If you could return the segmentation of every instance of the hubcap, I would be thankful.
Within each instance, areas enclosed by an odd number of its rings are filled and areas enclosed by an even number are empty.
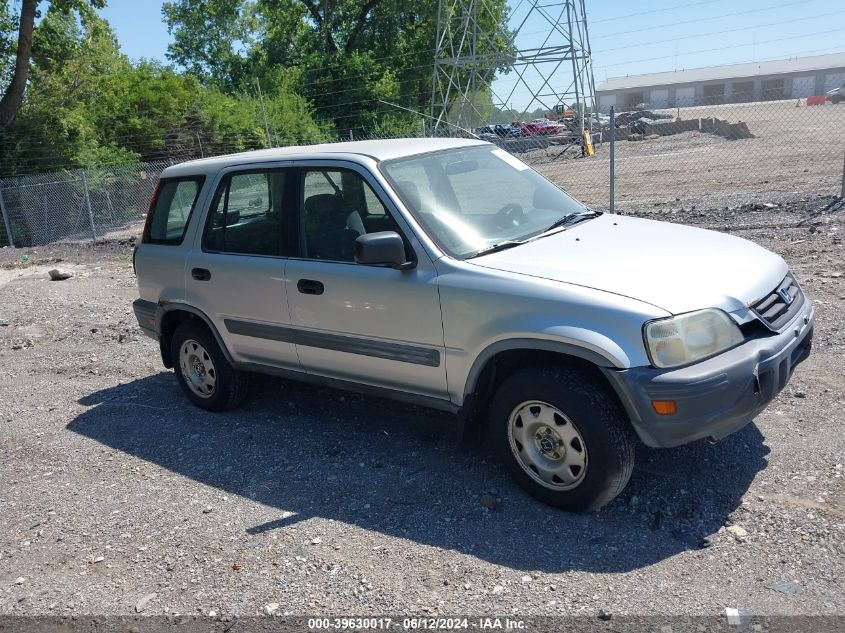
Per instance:
[[[538,401],[529,401],[518,405],[511,414],[508,423],[508,440],[514,456],[521,467],[530,477],[543,486],[555,490],[568,490],[576,487],[583,481],[587,467],[587,453],[584,441],[579,431],[567,416],[554,406]]]
[[[204,347],[197,341],[188,338],[182,345],[180,349],[180,368],[186,383],[195,394],[203,398],[208,398],[213,395],[216,387],[216,370],[210,356]]]

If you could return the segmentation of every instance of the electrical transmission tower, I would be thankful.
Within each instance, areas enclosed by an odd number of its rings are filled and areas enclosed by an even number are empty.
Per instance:
[[[446,133],[490,123],[511,122],[503,119],[520,119],[537,110],[543,110],[554,119],[574,110],[578,131],[591,127],[592,118],[584,115],[596,111],[595,92],[585,5],[585,0],[518,0],[510,15],[510,32],[503,35],[496,27],[496,18],[488,0],[439,0],[431,111],[433,133]]]

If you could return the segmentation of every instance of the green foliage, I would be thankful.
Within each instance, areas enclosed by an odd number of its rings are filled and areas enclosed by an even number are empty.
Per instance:
[[[0,82],[5,86],[10,82],[14,65],[14,55],[16,47],[16,41],[15,41],[17,25],[15,17],[10,9],[9,3],[0,1]]]
[[[497,110],[492,101],[492,97],[490,91],[485,87],[483,87],[471,96],[468,103],[456,103],[450,109],[448,115],[449,121],[461,121],[462,125],[470,128],[474,128],[492,122],[496,122],[497,116]]]
[[[125,164],[158,159],[222,153],[267,147],[271,144],[309,143],[330,138],[331,128],[315,123],[310,103],[294,89],[293,74],[277,69],[235,91],[201,83],[203,78],[152,61],[131,62],[119,52],[118,43],[107,23],[89,6],[81,2],[73,8],[51,4],[34,32],[30,81],[25,102],[15,122],[0,141],[0,171],[2,175],[71,168]],[[263,107],[257,96],[259,84],[263,91]]]
[[[249,89],[254,78],[266,75],[266,69],[280,65],[299,72],[295,91],[306,96],[313,103],[318,118],[331,123],[344,137],[350,130],[357,134],[378,128],[417,129],[419,118],[413,112],[428,113],[431,98],[432,64],[438,4],[435,0],[173,0],[165,6],[165,18],[175,39],[168,56],[207,83],[233,93]],[[507,0],[488,0],[480,20],[487,35],[478,46],[481,53],[498,52],[505,61],[509,51]]]
[[[4,173],[90,164],[91,160],[125,161],[132,156],[132,150],[109,136],[97,119],[96,108],[107,97],[105,90],[107,82],[128,68],[128,62],[119,54],[116,39],[107,24],[88,5],[82,5],[74,14],[52,5],[36,30],[33,40],[33,62],[27,99],[12,128],[4,140],[2,169]]]
[[[264,111],[258,98],[247,94],[232,96],[215,89],[204,90],[196,109],[191,128],[202,140],[204,153],[217,154],[276,146],[317,142],[327,139],[327,134],[311,119],[309,106],[304,98],[281,87],[264,96]],[[267,122],[266,128],[264,122],[265,113]]]
[[[300,64],[299,84],[304,93],[314,104],[317,118],[333,122],[338,132],[345,137],[350,130],[357,135],[372,129],[378,124],[382,112],[395,110],[385,104],[399,101],[400,87],[393,71],[376,62],[371,54],[355,52],[349,55],[341,53],[315,53],[303,59]],[[397,110],[397,115],[402,116],[402,112]]]
[[[238,46],[248,47],[251,42],[251,34],[255,28],[252,3],[241,0],[171,0],[163,4],[162,12],[170,33],[175,37],[168,49],[168,57],[198,77],[218,87],[233,90],[243,78],[246,60],[240,53]]]
[[[42,0],[43,15],[35,27],[26,98],[14,121],[0,139],[0,175],[214,154],[280,145],[328,141],[336,138],[417,135],[425,128],[432,92],[432,60],[438,3],[433,0],[168,0],[161,11],[174,40],[167,53],[174,66],[148,61],[132,62],[120,53],[118,42],[106,21],[95,12],[104,0]],[[0,80],[8,86],[15,58],[18,21],[13,2],[0,0]],[[483,52],[508,53],[507,0],[488,0]],[[489,119],[513,118],[493,107],[488,85],[480,85],[476,100]]]

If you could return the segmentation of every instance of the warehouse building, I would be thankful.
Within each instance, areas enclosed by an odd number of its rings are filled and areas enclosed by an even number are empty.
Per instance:
[[[845,52],[825,55],[770,61],[746,63],[610,78],[597,88],[600,111],[607,112],[614,105],[617,111],[630,110],[643,103],[652,108],[660,108],[805,98],[814,95],[820,95],[845,83]]]

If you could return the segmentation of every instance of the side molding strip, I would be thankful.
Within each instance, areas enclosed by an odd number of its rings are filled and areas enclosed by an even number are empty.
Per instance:
[[[355,338],[341,335],[312,332],[289,327],[270,325],[232,319],[224,319],[227,331],[232,334],[291,343],[299,345],[386,359],[432,367],[440,367],[440,352],[435,349],[417,347],[403,344]]]
[[[293,329],[238,320],[226,319],[224,321],[227,331],[232,334],[290,343],[294,343],[294,333]]]

